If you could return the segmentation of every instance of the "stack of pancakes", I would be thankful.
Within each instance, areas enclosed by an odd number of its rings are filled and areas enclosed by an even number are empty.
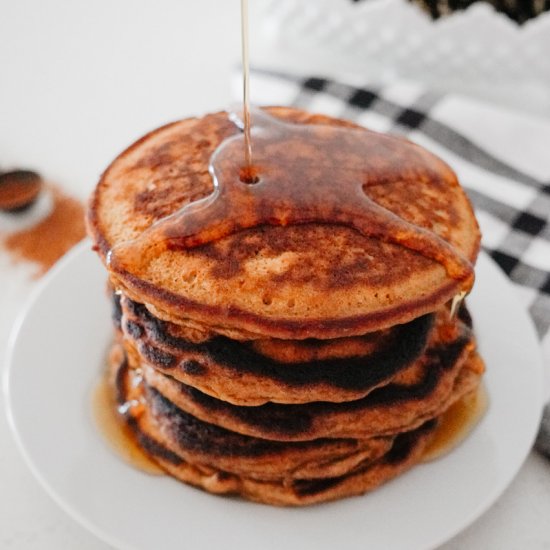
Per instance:
[[[215,493],[239,494],[256,501],[282,505],[304,505],[364,493],[418,463],[437,429],[438,419],[451,405],[478,388],[483,369],[465,307],[452,317],[448,303],[464,289],[464,281],[451,278],[442,264],[407,248],[382,239],[368,237],[345,225],[326,223],[254,227],[190,249],[154,247],[129,264],[110,260],[120,244],[132,242],[156,222],[213,192],[213,183],[208,168],[211,155],[224,140],[241,132],[224,112],[174,123],[150,133],[120,155],[105,172],[91,200],[87,226],[109,274],[116,338],[110,358],[112,387],[120,413],[145,452],[173,477]],[[400,179],[370,183],[363,189],[370,199],[406,221],[439,235],[472,264],[479,249],[479,231],[470,205],[449,166],[422,150],[431,170],[412,165],[418,185]],[[348,123],[287,108],[270,108],[270,114],[291,123],[327,126]],[[409,143],[395,138],[396,147],[413,147]]]

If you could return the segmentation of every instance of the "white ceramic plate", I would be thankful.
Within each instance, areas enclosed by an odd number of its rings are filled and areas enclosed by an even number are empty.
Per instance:
[[[482,352],[487,364],[486,382],[491,400],[489,411],[473,434],[456,450],[441,460],[421,465],[367,496],[301,509],[281,509],[213,496],[179,483],[168,477],[153,477],[129,467],[110,451],[93,422],[90,395],[98,377],[110,338],[110,310],[104,293],[105,273],[86,242],[64,259],[49,275],[31,299],[13,334],[5,387],[10,420],[24,458],[49,493],[70,514],[96,534],[116,547],[138,549],[165,548],[217,548],[246,550],[295,549],[423,549],[437,546],[470,524],[494,502],[516,474],[533,442],[540,416],[542,401],[542,362],[533,326],[525,311],[514,298],[509,282],[486,256],[479,258],[477,288],[469,300]]]

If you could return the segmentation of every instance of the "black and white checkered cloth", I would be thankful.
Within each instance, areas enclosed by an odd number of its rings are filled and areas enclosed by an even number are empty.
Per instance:
[[[402,134],[439,155],[452,166],[473,202],[483,235],[482,246],[510,278],[534,320],[548,365],[550,361],[550,122],[513,112],[462,96],[428,92],[414,83],[402,82],[381,88],[364,87],[315,76],[304,78],[278,72],[255,69],[252,73],[252,101],[258,105],[284,104],[352,120],[375,130]],[[550,403],[546,408],[536,447],[550,458]]]

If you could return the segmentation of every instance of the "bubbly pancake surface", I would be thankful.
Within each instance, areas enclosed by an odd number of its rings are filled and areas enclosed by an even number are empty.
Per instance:
[[[167,250],[132,268],[111,273],[114,284],[136,300],[144,302],[158,317],[181,323],[193,323],[199,329],[247,339],[262,335],[286,338],[325,338],[364,333],[408,321],[434,309],[457,293],[457,282],[447,276],[442,266],[402,247],[366,237],[345,226],[313,223],[297,226],[277,227],[263,226],[248,230],[191,250]],[[104,260],[111,249],[138,236],[155,222],[175,212],[184,205],[211,194],[212,186],[208,165],[211,154],[224,139],[241,131],[229,120],[226,112],[171,124],[150,134],[125,151],[105,173],[92,199],[88,222],[90,230]],[[408,221],[432,231],[449,242],[471,262],[475,259],[479,244],[479,232],[469,203],[451,170],[441,160],[421,150],[439,176],[419,172],[417,185],[395,181],[370,182],[363,190],[373,201]],[[273,108],[271,114],[291,122],[318,125],[321,131],[325,124],[348,124],[341,121],[286,108]]]

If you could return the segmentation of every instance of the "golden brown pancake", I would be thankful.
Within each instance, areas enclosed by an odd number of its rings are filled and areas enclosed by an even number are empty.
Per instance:
[[[123,361],[115,376],[117,387],[117,400],[124,409],[125,419],[143,450],[168,473],[180,480],[214,493],[240,495],[255,501],[278,505],[306,505],[364,493],[376,487],[404,471],[420,460],[424,449],[431,439],[437,422],[431,421],[411,432],[406,432],[394,438],[377,438],[370,452],[363,455],[349,455],[322,463],[308,463],[307,452],[298,468],[291,475],[283,470],[283,475],[277,476],[280,465],[275,459],[272,465],[275,471],[270,471],[266,461],[253,462],[249,472],[243,464],[241,473],[229,472],[214,465],[200,461],[200,453],[189,453],[189,439],[200,439],[200,434],[193,434],[188,427],[176,439],[170,432],[170,428],[160,429],[154,415],[155,406],[161,409],[157,413],[166,414],[166,421],[177,426],[183,414],[187,419],[191,416],[179,411],[159,394],[152,398],[158,403],[147,402],[147,406],[124,407],[136,397],[135,388],[131,382],[127,368]],[[225,463],[233,470],[238,470],[238,462],[242,457],[238,450],[247,452],[246,448],[227,447],[228,439],[217,449],[226,455]],[[228,431],[213,427],[215,433],[227,437]],[[211,439],[208,445],[208,459],[213,455]],[[207,431],[201,435],[207,439],[212,435]],[[250,446],[248,452],[259,451]],[[257,478],[257,473],[269,475]],[[255,469],[259,463],[261,472]]]
[[[179,409],[155,389],[140,381],[136,383],[137,379],[123,359],[123,354],[114,351],[111,356],[113,370],[118,368],[115,380],[119,410],[129,418],[137,419],[155,439],[190,463],[208,464],[212,467],[238,475],[267,480],[284,478],[288,479],[321,478],[342,475],[360,464],[377,459],[391,448],[393,437],[376,437],[362,440],[352,439],[317,439],[310,441],[292,443],[249,437],[206,423]]]
[[[282,403],[302,403],[316,401],[340,402],[360,399],[373,390],[394,380],[398,383],[425,369],[425,352],[446,342],[450,343],[470,330],[458,319],[450,320],[447,309],[442,309],[434,316],[426,316],[384,332],[377,342],[376,335],[365,335],[364,345],[359,338],[351,338],[350,351],[346,350],[345,339],[341,339],[333,347],[330,341],[307,341],[307,349],[302,349],[292,341],[287,341],[291,353],[285,353],[283,344],[278,340],[275,346],[268,341],[237,342],[221,336],[197,344],[174,336],[168,324],[153,317],[145,307],[123,297],[120,324],[125,336],[124,346],[134,367],[146,364],[208,395],[236,405],[254,406],[269,402]],[[296,355],[299,361],[287,362],[288,355]],[[326,358],[301,361],[305,357],[314,357],[321,355]],[[269,349],[269,356],[259,352],[264,348]]]
[[[302,405],[284,405],[269,403],[259,406],[238,406],[214,398],[176,380],[141,362],[131,362],[133,367],[138,369],[148,385],[154,388],[183,410],[203,420],[240,433],[262,438],[284,441],[301,441],[324,437],[344,437],[363,438],[384,434],[391,434],[412,429],[438,414],[478,383],[483,370],[483,363],[474,350],[475,346],[469,328],[460,320],[449,320],[445,313],[440,315],[437,325],[441,337],[433,345],[429,346],[422,359],[392,378],[389,383],[371,392],[367,396],[355,401],[340,403],[315,402]]]
[[[439,325],[448,319],[448,312],[441,309],[435,328],[433,316],[427,315],[401,326],[393,328],[378,339],[366,335],[363,342],[353,337],[348,350],[341,340],[333,345],[328,341],[308,341],[298,346],[292,341],[287,341],[289,353],[285,353],[283,343],[273,345],[266,341],[237,342],[222,335],[197,344],[174,336],[166,322],[158,321],[145,307],[122,297],[120,326],[125,336],[124,345],[134,366],[144,363],[208,394],[235,404],[256,405],[271,401],[275,402],[296,403],[315,401],[340,401],[357,399],[383,384],[420,359],[428,342],[435,343],[440,339]],[[287,362],[288,355],[293,355],[311,360]],[[264,348],[269,348],[269,356],[259,352]],[[316,356],[325,357],[321,359],[309,359]]]
[[[254,407],[237,406],[218,400],[162,374],[148,366],[143,367],[142,372],[147,385],[155,389],[178,407],[204,421],[240,433],[256,437],[282,441],[301,441],[319,438],[366,438],[383,435],[390,435],[415,429],[426,421],[439,415],[453,403],[478,385],[483,369],[483,364],[478,355],[465,349],[456,356],[457,347],[441,348],[439,357],[434,357],[419,369],[423,371],[419,380],[411,384],[399,384],[391,383],[374,391],[364,398],[357,401],[338,403],[317,402],[300,405],[283,405],[271,403]]]
[[[237,339],[268,337],[299,339],[314,337],[320,339],[356,335],[408,322],[441,306],[457,293],[461,283],[449,277],[443,265],[401,246],[366,237],[348,227],[325,222],[283,227],[261,226],[234,234],[215,242],[187,250],[167,249],[156,255],[143,254],[143,260],[130,267],[107,266],[114,286],[124,291],[132,299],[142,303],[157,317],[190,327],[204,334],[218,333]],[[121,154],[105,172],[91,200],[88,221],[89,231],[104,262],[112,249],[137,237],[154,223],[212,192],[213,186],[208,167],[210,156],[223,140],[240,132],[225,112],[173,123],[150,133]],[[469,202],[449,167],[435,156],[408,142],[364,130],[375,144],[383,142],[380,154],[368,157],[373,164],[390,163],[393,154],[403,162],[403,177],[396,180],[369,181],[363,190],[372,201],[412,224],[429,230],[443,238],[468,260],[474,261],[479,247],[479,231]],[[335,119],[287,108],[270,108],[269,113],[292,123],[313,125],[321,136],[328,125],[355,126]],[[298,144],[293,148],[298,159],[307,145]],[[407,159],[424,164],[407,165]]]
[[[395,440],[392,449],[377,461],[361,464],[345,475],[325,479],[263,480],[234,475],[202,464],[190,464],[178,455],[168,450],[152,436],[148,435],[147,426],[140,418],[140,422],[132,422],[132,427],[140,443],[154,460],[168,473],[177,479],[215,494],[238,495],[253,501],[280,506],[302,506],[325,502],[347,497],[361,495],[378,487],[409,469],[421,460],[425,449],[431,440],[437,423],[433,420],[411,433],[400,434]]]
[[[234,494],[261,502],[282,505],[303,505],[364,493],[418,463],[442,415],[453,403],[477,387],[485,366],[477,353],[466,308],[452,319],[448,301],[471,288],[480,235],[472,209],[452,170],[436,156],[401,138],[374,133],[345,121],[288,108],[269,108],[254,115],[285,132],[281,140],[264,139],[259,131],[256,142],[259,165],[248,167],[247,178],[260,174],[253,184],[235,176],[240,165],[241,131],[225,112],[173,123],[149,133],[121,154],[104,173],[89,204],[88,227],[96,248],[110,275],[116,342],[110,358],[110,380],[121,414],[144,451],[173,477],[215,493]],[[220,163],[209,167],[213,153]]]

